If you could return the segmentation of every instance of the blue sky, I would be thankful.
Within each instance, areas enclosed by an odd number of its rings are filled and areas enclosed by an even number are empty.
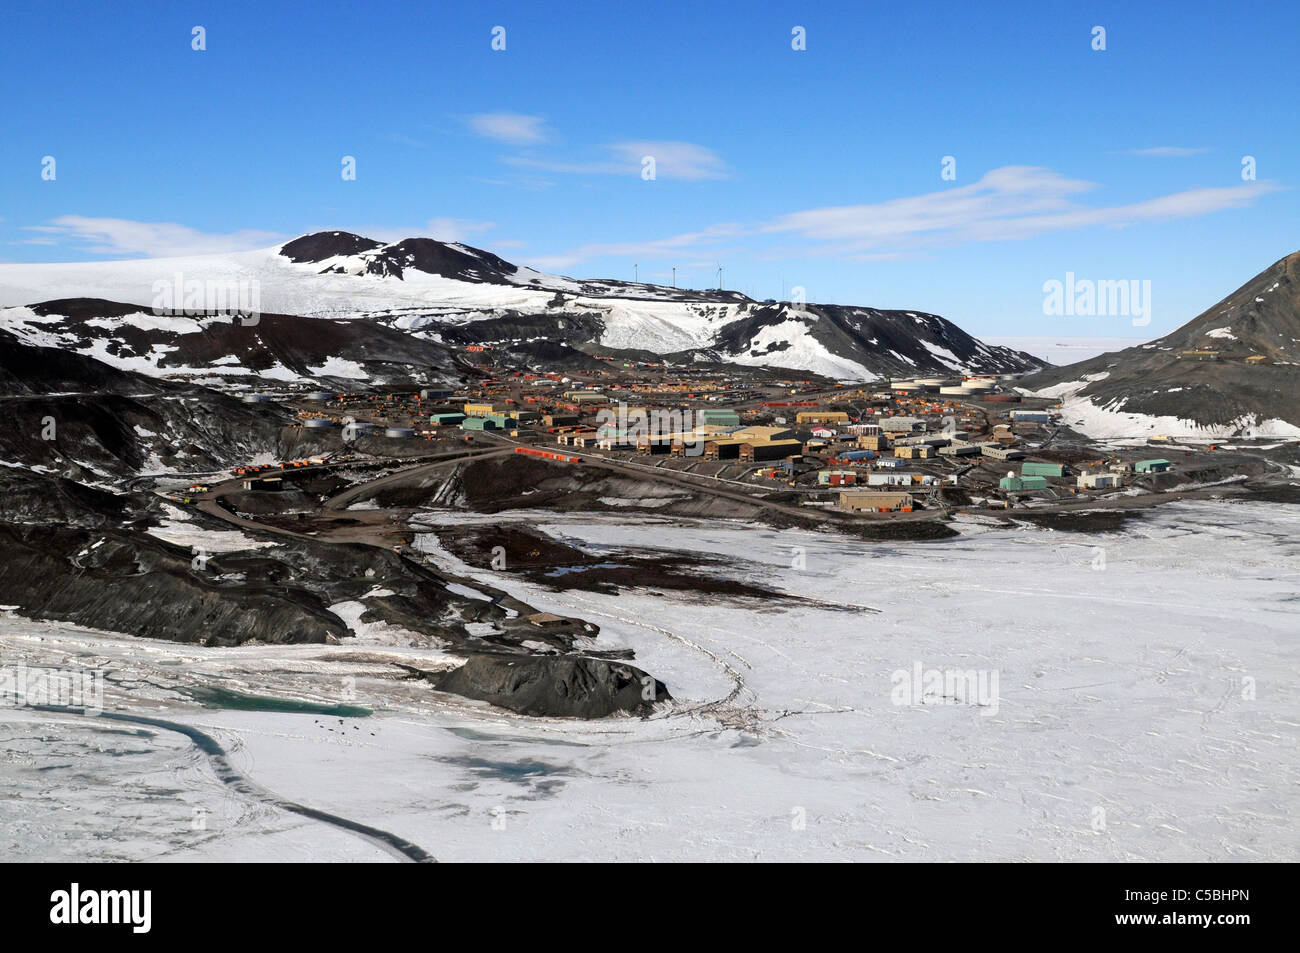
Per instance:
[[[387,240],[420,233],[486,247],[513,261],[580,277],[639,278],[697,287],[723,283],[764,299],[801,285],[809,300],[936,311],[978,335],[1153,336],[1183,323],[1277,259],[1300,248],[1300,135],[1294,118],[1300,3],[1047,3],[507,3],[251,4],[225,3],[52,4],[4,11],[0,116],[0,261],[31,262],[141,257],[263,247],[308,231],[341,227]],[[1044,284],[1069,272],[1086,279],[1151,281],[1152,323],[1139,329],[1126,317],[1044,316]],[[191,49],[194,25],[206,29],[206,51]],[[343,156],[356,157],[356,180],[341,177]],[[806,50],[792,50],[793,27],[806,28]],[[1254,156],[1256,179],[1242,179],[1242,157]],[[941,178],[942,157],[955,158],[955,180]],[[1105,27],[1106,50],[1093,50],[1093,27]],[[491,49],[495,26],[505,27],[505,51]],[[642,178],[644,155],[655,156],[655,179]],[[42,179],[43,157],[55,158],[55,179]]]

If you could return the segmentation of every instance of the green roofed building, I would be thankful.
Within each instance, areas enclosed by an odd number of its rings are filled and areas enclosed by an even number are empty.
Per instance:
[[[705,408],[697,410],[695,416],[697,424],[704,425],[711,425],[727,427],[738,427],[740,423],[739,414],[733,410],[718,408]]]
[[[1064,476],[1064,465],[1060,464],[1028,461],[1022,464],[1021,477],[1033,476],[1042,477],[1054,477],[1059,478]]]
[[[1151,459],[1136,462],[1134,469],[1138,473],[1156,473],[1163,472],[1169,469],[1172,464],[1167,459]]]
[[[430,423],[436,426],[452,426],[461,424],[466,418],[465,414],[457,413],[440,413],[431,415],[430,419]]]
[[[1031,476],[1018,477],[1010,476],[1002,478],[999,483],[999,487],[1004,490],[1014,491],[1047,489],[1047,477]]]

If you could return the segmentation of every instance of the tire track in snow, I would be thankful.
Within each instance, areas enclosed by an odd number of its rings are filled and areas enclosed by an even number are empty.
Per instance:
[[[211,736],[191,726],[161,719],[105,711],[93,716],[81,709],[35,705],[31,709],[43,712],[113,720],[148,726],[185,735],[205,755],[220,781],[246,796],[270,806],[336,827],[361,838],[403,861],[421,863],[436,863],[436,859],[418,846],[394,834],[285,799],[238,772],[231,763],[225,749]]]

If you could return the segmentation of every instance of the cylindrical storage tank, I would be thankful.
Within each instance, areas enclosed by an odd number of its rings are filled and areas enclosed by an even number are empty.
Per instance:
[[[922,385],[917,382],[908,381],[897,382],[892,385],[892,389],[896,391],[917,392],[924,389]]]
[[[414,429],[407,427],[389,427],[385,429],[384,434],[386,437],[399,439],[410,438],[414,436]]]
[[[938,387],[951,386],[957,384],[957,380],[950,378],[935,377],[933,378],[919,378],[915,382],[926,387]]]
[[[264,394],[248,394],[243,396],[242,401],[245,403],[265,403],[270,402],[272,398],[268,395]]]
[[[334,426],[334,422],[328,419],[322,418],[309,418],[303,422],[303,427],[311,429],[325,429]]]
[[[957,385],[955,386],[942,386],[939,390],[940,395],[950,395],[955,396],[966,395],[971,392],[963,386]]]
[[[334,394],[330,392],[320,391],[314,391],[306,394],[305,399],[309,401],[318,402],[328,401],[334,399]]]

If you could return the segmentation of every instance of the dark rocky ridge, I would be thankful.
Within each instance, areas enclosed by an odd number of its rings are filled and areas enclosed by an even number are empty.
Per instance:
[[[518,272],[518,267],[489,252],[469,247],[450,244],[426,238],[411,238],[385,247],[367,256],[366,274],[402,277],[405,269],[410,268],[426,273],[463,281],[501,283]]]
[[[85,298],[50,300],[29,306],[41,317],[58,316],[62,321],[40,323],[41,335],[57,337],[65,350],[90,351],[101,341],[107,353],[121,360],[156,358],[158,374],[179,373],[188,368],[204,372],[227,365],[261,373],[282,367],[308,380],[321,380],[346,389],[358,386],[351,376],[332,377],[329,364],[336,359],[359,365],[367,383],[409,386],[458,380],[465,369],[457,353],[442,344],[376,322],[263,313],[250,324],[238,319],[197,317],[202,330],[179,330],[163,327],[144,327],[122,320],[104,327],[104,321],[153,310],[118,302]],[[282,385],[282,381],[259,379],[256,375],[234,374],[224,379],[256,385]],[[21,333],[16,327],[0,337],[0,349]],[[103,373],[80,364],[70,370],[88,370],[90,383]],[[161,311],[159,317],[184,318],[180,312]]]
[[[762,329],[792,321],[806,325],[813,338],[822,344],[834,355],[860,363],[879,375],[902,378],[922,374],[958,374],[963,366],[985,373],[1017,373],[1044,367],[1045,363],[1024,352],[985,344],[942,317],[927,313],[834,305],[809,305],[797,309],[780,303],[755,308],[747,318],[727,324],[719,334],[714,350],[720,359],[762,354],[751,343]],[[951,360],[937,354],[932,347],[952,354]],[[773,364],[780,364],[779,347],[773,354]]]

